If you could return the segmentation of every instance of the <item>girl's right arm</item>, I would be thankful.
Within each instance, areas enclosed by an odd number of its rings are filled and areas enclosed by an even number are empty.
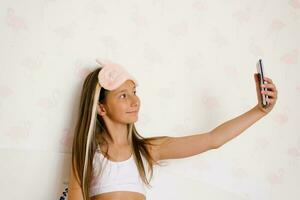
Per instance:
[[[79,183],[78,182],[75,177],[75,174],[71,165],[71,171],[69,180],[68,193],[68,200],[83,200],[82,190]]]

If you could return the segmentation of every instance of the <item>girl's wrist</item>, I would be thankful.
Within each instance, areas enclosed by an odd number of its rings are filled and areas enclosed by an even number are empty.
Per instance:
[[[269,113],[267,111],[263,110],[259,104],[257,104],[254,108],[256,111],[257,109],[257,112],[261,113],[262,115],[266,115]]]

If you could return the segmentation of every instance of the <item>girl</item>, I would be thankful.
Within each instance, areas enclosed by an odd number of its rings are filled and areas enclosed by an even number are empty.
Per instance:
[[[86,78],[83,85],[80,102],[79,114],[77,121],[73,143],[72,152],[72,164],[68,192],[68,200],[114,200],[118,199],[127,200],[146,200],[144,185],[149,186],[153,173],[153,166],[157,164],[160,165],[159,161],[167,159],[174,159],[183,158],[199,154],[209,150],[218,148],[238,135],[258,120],[270,112],[273,108],[277,99],[277,90],[272,80],[268,78],[264,81],[269,84],[259,85],[258,74],[254,74],[256,85],[258,104],[245,113],[233,119],[222,124],[211,131],[205,133],[201,133],[180,137],[174,137],[164,136],[143,138],[137,131],[134,124],[138,119],[138,114],[141,104],[139,98],[136,94],[137,80],[132,76],[121,66],[108,60],[96,60],[100,67],[91,72]],[[266,94],[269,98],[269,107],[262,107],[261,101],[261,96],[262,86],[267,88]],[[146,172],[150,172],[150,180],[147,179]]]

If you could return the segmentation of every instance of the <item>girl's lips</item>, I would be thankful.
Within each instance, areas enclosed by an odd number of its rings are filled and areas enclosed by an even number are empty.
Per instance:
[[[132,112],[127,112],[132,114],[134,113],[137,113],[139,111],[134,111]]]

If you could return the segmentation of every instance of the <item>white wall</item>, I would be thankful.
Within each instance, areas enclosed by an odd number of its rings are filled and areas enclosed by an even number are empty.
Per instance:
[[[181,199],[238,200],[282,200],[289,196],[289,200],[299,199],[300,162],[299,107],[300,94],[299,65],[300,0],[279,1],[251,0],[204,1],[200,0],[173,1],[169,0],[133,1],[110,0],[68,1],[49,0],[7,1],[2,0],[0,6],[1,13],[0,28],[1,32],[0,43],[0,183],[1,199],[40,199],[47,200],[58,199],[68,181],[73,130],[78,107],[81,84],[88,71],[95,67],[94,59],[98,57],[107,58],[126,66],[127,70],[137,78],[140,84],[137,91],[141,101],[141,108],[136,126],[143,136],[163,135],[180,136],[208,131],[225,122],[247,111],[257,103],[253,75],[256,71],[255,65],[259,57],[263,59],[268,77],[272,78],[278,88],[278,101],[272,112],[245,131],[239,136],[218,149],[184,159],[168,160],[169,166],[156,168],[152,183],[153,189],[147,191],[147,200]]]

